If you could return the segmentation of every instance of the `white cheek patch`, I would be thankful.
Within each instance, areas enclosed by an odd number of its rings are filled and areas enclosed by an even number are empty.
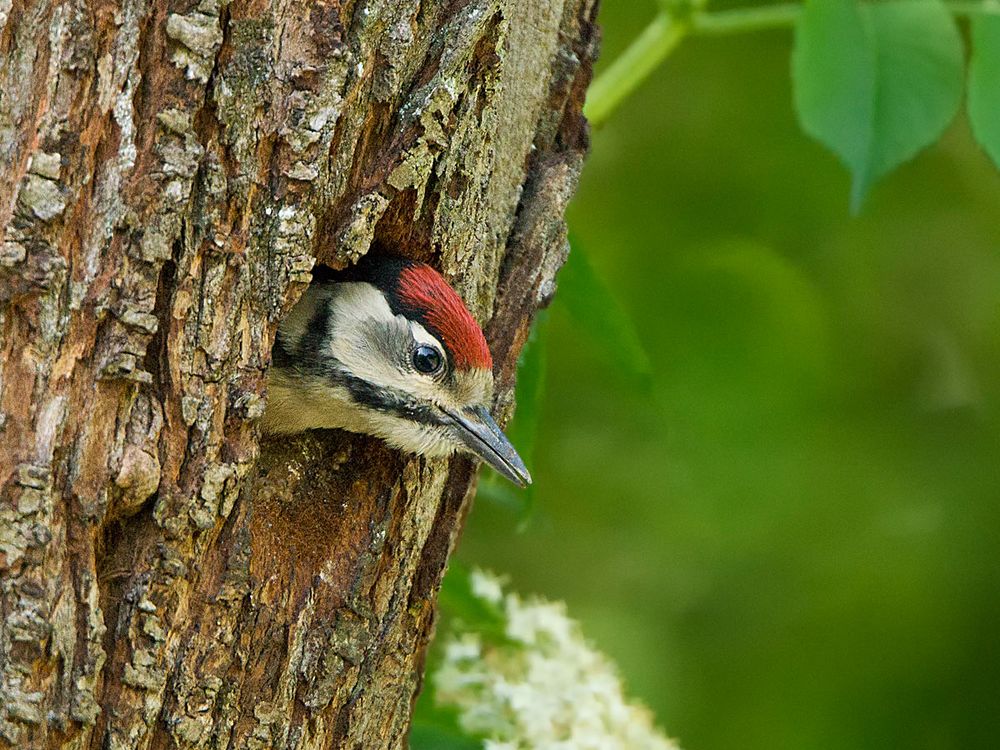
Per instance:
[[[418,322],[393,314],[383,294],[368,283],[355,282],[340,284],[332,303],[332,329],[337,331],[337,336],[330,341],[330,352],[353,375],[379,387],[395,389],[428,401],[439,401],[443,387],[432,378],[414,372],[409,359],[414,344],[432,346],[447,356],[441,342]]]
[[[391,347],[390,339],[394,328],[404,335],[406,330],[397,322],[381,292],[368,283],[354,282],[339,285],[331,307],[331,328],[337,334],[329,340],[330,353],[354,375],[374,384],[387,384],[399,368],[395,353],[386,350]]]

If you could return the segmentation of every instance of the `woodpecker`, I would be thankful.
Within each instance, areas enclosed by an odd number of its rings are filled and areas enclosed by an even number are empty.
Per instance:
[[[444,456],[457,450],[475,455],[522,488],[532,481],[526,466],[488,411],[493,395],[492,357],[482,331],[456,292],[432,266],[395,256],[368,254],[354,267],[314,281],[278,328],[268,378],[268,402],[262,418],[263,431],[273,434],[295,433],[315,428],[336,428],[379,437],[395,449],[427,456]]]

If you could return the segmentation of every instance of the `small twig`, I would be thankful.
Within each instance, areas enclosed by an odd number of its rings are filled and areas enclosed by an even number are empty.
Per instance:
[[[591,124],[600,125],[618,106],[673,50],[689,30],[689,24],[679,22],[665,13],[660,13],[654,19],[633,42],[590,87],[584,111]]]

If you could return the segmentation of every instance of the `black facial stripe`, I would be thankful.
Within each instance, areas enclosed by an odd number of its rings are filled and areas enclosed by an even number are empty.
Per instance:
[[[335,375],[331,374],[330,380],[345,387],[356,402],[374,410],[393,415],[418,423],[432,425],[445,423],[447,418],[432,408],[396,391],[380,388],[354,376],[338,371]]]
[[[295,363],[295,359],[292,353],[287,346],[279,329],[276,335],[272,351],[272,366],[284,369],[292,368]]]
[[[332,315],[331,306],[328,300],[323,300],[317,307],[299,343],[298,355],[304,362],[321,358],[325,342],[327,341]]]

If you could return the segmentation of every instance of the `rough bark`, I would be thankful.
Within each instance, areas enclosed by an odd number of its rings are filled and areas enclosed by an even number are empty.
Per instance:
[[[308,282],[314,261],[342,268],[377,243],[439,265],[485,325],[497,365],[499,412],[509,415],[516,358],[536,308],[548,300],[566,250],[563,210],[575,186],[586,141],[580,110],[594,52],[594,0],[201,0],[0,0],[0,440],[0,745],[21,748],[393,748],[403,746],[434,616],[436,591],[470,497],[476,469],[467,459],[423,460],[397,454],[375,440],[333,432],[262,442],[253,420],[263,409],[265,376],[275,326]]]

